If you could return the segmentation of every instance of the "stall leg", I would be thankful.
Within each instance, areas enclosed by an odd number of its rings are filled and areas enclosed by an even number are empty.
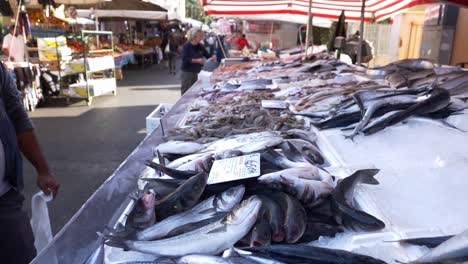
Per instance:
[[[87,106],[91,106],[92,102],[92,97],[88,97],[86,100]]]

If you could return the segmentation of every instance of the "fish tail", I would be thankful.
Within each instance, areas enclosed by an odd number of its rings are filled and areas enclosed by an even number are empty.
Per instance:
[[[359,172],[361,175],[361,179],[360,179],[362,183],[373,185],[378,185],[379,183],[379,181],[373,177],[379,172],[379,169],[366,169],[364,170],[360,170],[356,172]]]

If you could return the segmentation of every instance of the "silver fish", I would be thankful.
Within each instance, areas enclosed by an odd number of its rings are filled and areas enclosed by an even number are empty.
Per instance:
[[[262,158],[283,169],[299,167],[314,167],[313,165],[308,162],[297,162],[289,160],[288,158],[283,155],[272,149],[269,149],[261,154]]]
[[[201,144],[193,142],[177,141],[170,141],[161,144],[154,148],[154,152],[158,151],[162,154],[175,154],[186,155],[195,153],[205,148],[205,146]]]
[[[162,256],[184,256],[190,254],[210,254],[214,255],[220,253],[226,249],[232,247],[234,244],[248,233],[256,221],[259,210],[261,206],[261,201],[257,196],[253,196],[248,199],[243,201],[236,209],[223,220],[214,223],[190,232],[177,236],[166,239],[151,241],[136,241],[111,238],[106,242],[108,245],[120,247],[140,252]]]
[[[296,137],[303,140],[307,141],[313,144],[315,144],[317,140],[317,136],[314,132],[310,131],[303,130],[299,129],[293,129],[286,131],[286,133],[289,136]]]
[[[230,264],[230,262],[224,258],[215,256],[199,254],[190,254],[177,259],[177,264]]]
[[[179,214],[171,216],[156,224],[141,231],[137,232],[136,236],[137,240],[153,240],[164,237],[174,229],[185,224],[197,222],[213,217],[218,213],[226,213],[232,210],[241,200],[245,191],[245,187],[241,185],[229,189],[222,193],[211,197],[201,202],[189,210]]]
[[[214,161],[214,154],[210,153],[203,156],[186,163],[176,168],[177,170],[184,171],[202,171],[209,172]]]
[[[246,151],[252,151],[246,147],[243,151],[242,148],[247,145],[253,144],[257,147],[263,147],[262,144],[266,144],[264,148],[269,147],[276,141],[282,140],[283,139],[279,136],[280,132],[269,131],[260,132],[247,134],[236,135],[224,138],[213,143],[209,146],[203,150],[203,152],[212,151],[220,152],[228,150],[233,149],[239,150],[243,152]],[[282,143],[280,142],[275,144]]]
[[[173,162],[168,163],[166,167],[173,169],[176,169],[181,166],[192,161],[196,160],[205,156],[210,153],[194,153],[196,154],[187,155],[185,156],[172,161]]]

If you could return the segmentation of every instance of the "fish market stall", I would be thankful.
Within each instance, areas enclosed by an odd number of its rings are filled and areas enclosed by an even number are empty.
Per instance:
[[[323,52],[303,61],[248,62],[219,68],[211,75],[211,83],[198,81],[162,119],[162,125],[146,138],[118,169],[96,192],[36,259],[34,263],[85,263],[122,263],[132,261],[151,261],[159,263],[387,263],[419,261],[423,263],[464,258],[468,244],[463,233],[468,227],[464,222],[468,205],[464,202],[468,196],[463,188],[468,181],[463,175],[468,168],[468,153],[466,149],[468,123],[466,98],[468,73],[458,67],[440,66],[424,60],[403,60],[374,70],[346,64]],[[435,248],[431,249],[407,243],[418,243]]]

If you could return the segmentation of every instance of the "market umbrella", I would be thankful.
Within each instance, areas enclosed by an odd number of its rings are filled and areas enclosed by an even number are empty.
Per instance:
[[[167,10],[158,5],[140,0],[114,0],[110,1],[107,1],[92,5],[78,5],[78,15],[84,17],[89,17],[93,12],[99,18],[128,18],[150,20],[165,20],[167,17]],[[91,10],[92,7],[95,10]]]

